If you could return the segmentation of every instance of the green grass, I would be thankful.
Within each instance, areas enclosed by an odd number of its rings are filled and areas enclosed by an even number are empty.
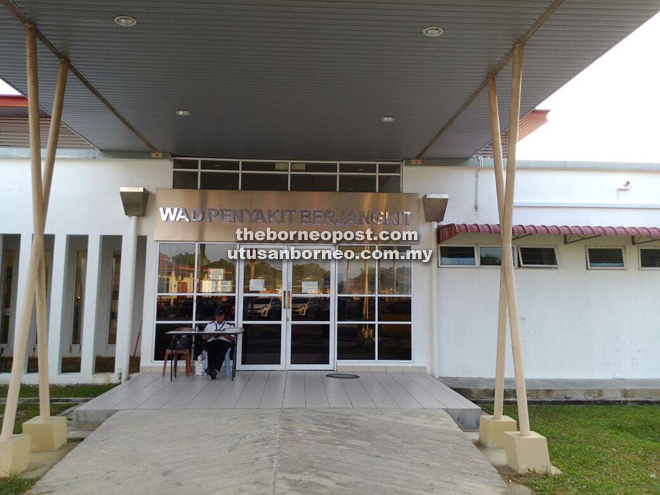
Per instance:
[[[117,384],[83,384],[79,385],[68,385],[64,386],[54,385],[50,385],[50,394],[51,398],[88,398],[95,397],[102,394],[115,387]],[[35,398],[39,396],[37,385],[22,385],[20,391],[20,398]],[[0,398],[7,398],[8,385],[0,385]]]
[[[595,406],[570,406],[550,405],[546,406],[530,406],[531,429],[547,437],[551,462],[562,471],[562,475],[552,476],[531,474],[509,476],[512,481],[525,485],[540,494],[573,494],[577,493],[618,494],[660,494],[660,406],[633,406],[617,405]],[[507,406],[504,413],[517,420],[517,410],[515,406]],[[492,415],[492,405],[482,407]]]
[[[23,478],[19,476],[11,476],[8,478],[0,479],[0,494],[5,495],[18,495],[22,494],[31,488],[38,480],[38,478]]]
[[[39,404],[18,404],[17,413],[14,428],[14,434],[22,433],[22,424],[27,421],[39,415]],[[51,404],[51,415],[56,416],[73,406],[75,404]],[[2,410],[3,422],[4,420],[4,407]]]

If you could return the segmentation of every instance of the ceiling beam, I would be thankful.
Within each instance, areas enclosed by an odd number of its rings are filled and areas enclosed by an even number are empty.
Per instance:
[[[457,111],[453,114],[416,157],[416,159],[421,159],[455,121],[469,106],[486,87],[488,78],[496,76],[506,65],[513,58],[513,47],[495,66],[486,76],[484,79]],[[564,0],[554,0],[537,20],[514,45],[519,44],[524,45],[532,37],[551,15],[555,12],[557,8],[563,4]]]
[[[30,23],[35,25],[36,33],[37,38],[60,60],[67,60],[69,64],[69,69],[74,76],[78,79],[134,134],[150,149],[153,157],[162,157],[162,153],[135,127],[121,114],[77,68],[36,26],[16,5],[10,0],[0,0],[1,3],[21,22],[25,25]]]

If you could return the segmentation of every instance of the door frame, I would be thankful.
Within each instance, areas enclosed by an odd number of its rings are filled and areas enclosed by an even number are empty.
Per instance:
[[[337,355],[336,350],[336,306],[337,296],[336,277],[337,263],[335,259],[330,260],[330,302],[329,341],[329,357],[328,364],[291,364],[292,291],[292,268],[294,260],[282,260],[282,288],[280,292],[274,292],[271,296],[280,298],[282,306],[281,318],[279,322],[281,329],[280,364],[247,365],[242,363],[242,337],[238,339],[236,350],[237,369],[248,371],[271,370],[336,370]],[[243,301],[245,296],[256,296],[261,295],[256,293],[244,293],[245,260],[238,260],[236,291],[236,325],[243,327]],[[337,246],[324,244],[320,245],[308,243],[302,244],[251,244],[239,244],[237,248],[254,249],[297,249],[306,248],[336,250]],[[268,322],[264,320],[263,324],[278,324],[278,320]],[[266,297],[272,294],[260,294]]]

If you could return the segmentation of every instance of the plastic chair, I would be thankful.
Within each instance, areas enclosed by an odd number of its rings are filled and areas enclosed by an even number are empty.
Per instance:
[[[176,372],[179,357],[183,356],[185,360],[186,372],[186,376],[190,376],[192,372],[191,345],[191,338],[186,336],[174,339],[172,345],[166,349],[164,357],[162,376],[165,376],[168,361],[173,357],[172,369]],[[175,330],[189,330],[186,328],[180,327]]]

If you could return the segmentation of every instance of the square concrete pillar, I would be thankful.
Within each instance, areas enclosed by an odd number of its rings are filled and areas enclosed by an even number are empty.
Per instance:
[[[8,477],[11,475],[19,474],[27,469],[30,456],[31,442],[31,437],[27,434],[16,434],[7,440],[0,440],[0,477]]]
[[[47,452],[57,450],[67,443],[67,428],[66,417],[62,416],[55,416],[44,422],[39,416],[23,423],[22,427],[25,434],[29,434],[32,438],[31,447],[31,452]]]
[[[519,432],[504,432],[503,436],[504,440],[504,446],[507,458],[507,463],[512,469],[518,473],[525,473],[532,471],[539,473],[550,473],[552,469],[549,457],[547,442],[546,438],[538,433],[532,432],[526,436],[521,436]]]
[[[512,418],[507,416],[503,416],[499,419],[495,419],[493,415],[480,415],[479,434],[479,438],[478,442],[481,447],[491,447],[504,448],[504,432],[511,431],[516,431],[517,427],[516,421]]]

